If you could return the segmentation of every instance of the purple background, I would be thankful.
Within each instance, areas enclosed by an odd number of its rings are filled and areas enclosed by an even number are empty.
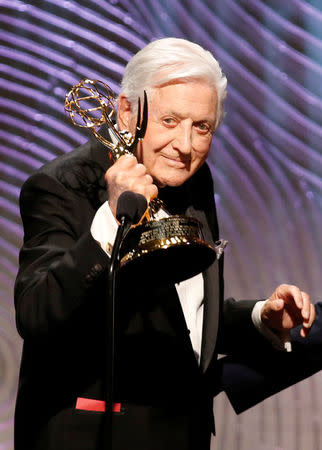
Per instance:
[[[322,285],[321,275],[322,169],[321,141],[322,129],[322,1],[281,0],[223,0],[156,0],[84,1],[42,0],[34,1],[0,0],[0,265],[0,450],[12,448],[12,422],[21,344],[15,329],[12,288],[17,269],[18,251],[23,237],[18,207],[19,190],[24,180],[43,163],[69,150],[87,139],[87,133],[73,126],[65,116],[63,107],[65,92],[83,77],[100,79],[106,82],[117,92],[125,64],[136,51],[153,39],[166,36],[185,37],[210,49],[221,64],[229,82],[226,119],[215,136],[209,161],[213,175],[222,237],[230,241],[226,254],[226,294],[239,298],[262,298],[268,296],[278,283],[285,282],[297,284],[310,293],[313,299],[319,299]],[[319,395],[322,385],[320,374],[268,400],[239,417],[235,415],[223,394],[215,402],[218,435],[213,447],[221,450],[318,449],[322,446],[322,400]]]

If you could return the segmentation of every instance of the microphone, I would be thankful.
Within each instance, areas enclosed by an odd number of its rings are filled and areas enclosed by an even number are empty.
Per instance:
[[[120,246],[123,239],[129,230],[131,225],[138,223],[143,215],[147,208],[147,200],[143,195],[135,193],[131,191],[124,191],[118,198],[116,213],[116,217],[119,222],[119,226],[114,243],[111,258],[111,262],[110,271],[114,271],[114,266],[117,260],[118,255]]]
[[[143,215],[147,208],[147,200],[143,195],[139,194],[129,191],[124,191],[120,196],[118,200],[116,213],[116,217],[119,222],[125,224],[130,225],[138,223]]]

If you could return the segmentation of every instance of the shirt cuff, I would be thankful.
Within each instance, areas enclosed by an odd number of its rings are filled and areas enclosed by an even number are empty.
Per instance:
[[[118,227],[117,221],[116,221],[107,201],[101,205],[101,206],[97,211],[92,222],[91,229],[91,233],[93,237],[99,244],[106,253],[111,256],[112,251]]]
[[[278,334],[274,332],[262,322],[261,317],[261,313],[263,305],[269,300],[260,301],[256,302],[251,315],[254,325],[259,332],[270,341],[273,347],[279,351],[283,351],[290,352],[292,349],[290,337],[290,331],[287,330]]]

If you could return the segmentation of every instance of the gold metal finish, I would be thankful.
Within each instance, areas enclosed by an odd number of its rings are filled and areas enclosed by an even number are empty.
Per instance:
[[[125,154],[133,154],[132,148],[134,140],[132,134],[128,131],[119,132],[112,120],[113,116],[116,117],[115,103],[115,97],[108,85],[98,80],[84,79],[70,89],[66,95],[65,100],[65,109],[74,125],[82,128],[86,128],[90,129],[97,139],[109,149],[115,162],[121,156]],[[112,143],[99,133],[99,128],[106,123],[116,139],[116,144]]]
[[[191,277],[204,270],[213,262],[216,256],[216,250],[204,241],[202,231],[202,224],[196,219],[189,217],[174,215],[158,220],[153,220],[137,226],[133,228],[122,245],[120,257],[122,270],[130,276],[137,277],[144,272],[145,280],[150,280],[154,286],[159,281],[178,282]]]

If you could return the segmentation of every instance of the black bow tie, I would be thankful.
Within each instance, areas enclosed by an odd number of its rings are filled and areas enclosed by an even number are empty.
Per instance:
[[[165,209],[172,215],[177,214],[185,214],[186,209],[189,205],[189,201],[187,189],[184,185],[177,187],[171,187],[167,186],[163,188],[159,188],[159,193],[158,197],[164,202]]]

